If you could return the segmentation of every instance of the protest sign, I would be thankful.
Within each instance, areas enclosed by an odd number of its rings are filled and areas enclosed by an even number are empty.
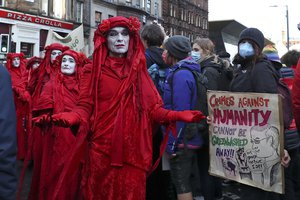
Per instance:
[[[209,128],[210,136],[210,167],[209,171],[211,175],[217,176],[233,180],[245,184],[260,188],[264,190],[283,194],[284,190],[284,180],[283,169],[280,163],[283,152],[283,121],[281,105],[281,98],[278,94],[256,93],[240,93],[213,91],[208,91],[208,106],[209,114],[212,118],[212,123]]]
[[[53,43],[59,43],[63,45],[68,46],[73,50],[79,52],[84,52],[84,40],[83,25],[81,25],[75,29],[68,34],[67,36],[63,37],[56,33],[51,29],[48,32],[48,33],[45,46],[47,46]]]

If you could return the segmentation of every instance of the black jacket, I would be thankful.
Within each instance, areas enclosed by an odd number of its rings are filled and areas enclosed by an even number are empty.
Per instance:
[[[279,75],[278,71],[274,68],[270,61],[269,61],[265,59],[261,59],[261,60],[257,62],[253,67],[252,64],[248,62],[244,63],[238,68],[234,74],[234,76],[230,86],[230,91],[237,92],[248,92],[269,93],[274,93],[272,94],[278,93],[277,88],[277,80],[279,79]]]
[[[11,200],[15,199],[15,194],[17,186],[16,169],[16,153],[17,149],[16,144],[16,115],[14,101],[13,97],[11,80],[10,76],[7,70],[0,64],[0,200]]]
[[[152,65],[156,63],[160,68],[166,68],[168,67],[164,62],[162,58],[163,49],[160,48],[155,46],[150,46],[152,47],[147,48],[145,53],[146,57],[147,68],[148,68]]]

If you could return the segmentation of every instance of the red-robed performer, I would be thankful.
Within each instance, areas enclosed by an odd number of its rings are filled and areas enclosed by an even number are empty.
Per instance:
[[[26,70],[26,60],[23,53],[7,53],[7,62],[6,66],[11,76],[16,110],[17,118],[17,145],[18,149],[17,154],[17,160],[24,160],[27,150],[28,144],[28,133],[29,135],[28,124],[29,104],[31,98],[29,93],[25,90],[28,83],[27,80],[28,74]]]
[[[53,95],[57,76],[57,74],[60,70],[60,68],[53,64],[57,56],[62,54],[65,50],[69,49],[69,48],[60,44],[55,43],[50,45],[45,48],[45,56],[41,62],[38,69],[35,70],[33,74],[28,87],[28,91],[32,92],[32,113],[33,121],[40,119],[48,118],[53,112],[54,106],[56,102]],[[52,129],[47,125],[42,124],[40,127],[34,126],[32,128],[32,137],[29,138],[29,148],[30,152],[29,156],[33,156],[28,158],[33,160],[33,173],[32,178],[31,187],[28,199],[42,199],[38,197],[40,196],[45,188],[45,180],[49,170],[41,167],[49,164],[49,160],[45,151],[44,150],[44,146],[49,144],[48,141],[51,137]],[[35,72],[38,75],[34,75]]]
[[[44,180],[40,184],[39,199],[48,200],[54,200],[54,191],[65,162],[69,155],[68,154],[71,148],[74,144],[76,140],[76,135],[79,134],[77,126],[66,128],[54,126],[51,127],[52,124],[46,123],[38,125],[43,126],[48,126],[51,131],[46,140],[42,148],[44,153],[42,160],[47,159],[47,162],[42,162],[41,171],[47,171],[46,177],[40,177],[40,180]],[[55,101],[53,113],[68,112],[74,108],[79,98],[79,81],[81,77],[83,65],[89,62],[84,54],[80,54],[72,50],[66,50],[62,55],[58,56],[54,65],[62,71],[57,74],[57,78],[55,80],[53,98]],[[65,182],[64,189],[60,191],[55,199],[75,199],[78,197],[79,187],[79,168],[78,170],[70,174]]]
[[[96,31],[94,37],[94,46],[92,75],[90,84],[82,85],[80,99],[76,108],[70,113],[64,113],[53,115],[53,122],[58,125],[68,126],[85,122],[91,119],[91,133],[88,138],[89,143],[84,167],[82,174],[81,190],[83,199],[106,200],[145,200],[146,176],[150,169],[152,162],[152,127],[154,122],[165,123],[177,121],[196,122],[206,117],[199,111],[170,111],[163,108],[163,103],[147,71],[143,45],[139,36],[140,23],[137,18],[132,17],[128,18],[117,16],[103,21]]]
[[[40,64],[42,59],[40,57],[34,56],[35,57],[31,57],[30,60],[29,58],[26,64],[26,68],[28,72],[28,81],[29,83],[32,78],[33,74],[36,76],[37,76],[37,73],[34,73],[38,68]],[[34,79],[36,79],[39,77],[34,77]]]

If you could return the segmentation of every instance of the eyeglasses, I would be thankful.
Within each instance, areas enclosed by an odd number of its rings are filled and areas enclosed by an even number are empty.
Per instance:
[[[256,144],[260,144],[261,141],[269,138],[271,136],[260,139],[251,139],[250,142]]]

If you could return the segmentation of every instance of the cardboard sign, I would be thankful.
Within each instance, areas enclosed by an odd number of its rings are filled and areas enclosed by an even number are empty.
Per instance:
[[[240,93],[213,91],[208,91],[208,104],[209,116],[212,116],[213,121],[209,128],[210,136],[210,167],[209,171],[211,175],[217,176],[232,180],[245,184],[260,188],[264,190],[284,194],[284,181],[283,168],[280,163],[283,152],[283,133],[284,135],[281,98],[278,94],[256,93]]]

